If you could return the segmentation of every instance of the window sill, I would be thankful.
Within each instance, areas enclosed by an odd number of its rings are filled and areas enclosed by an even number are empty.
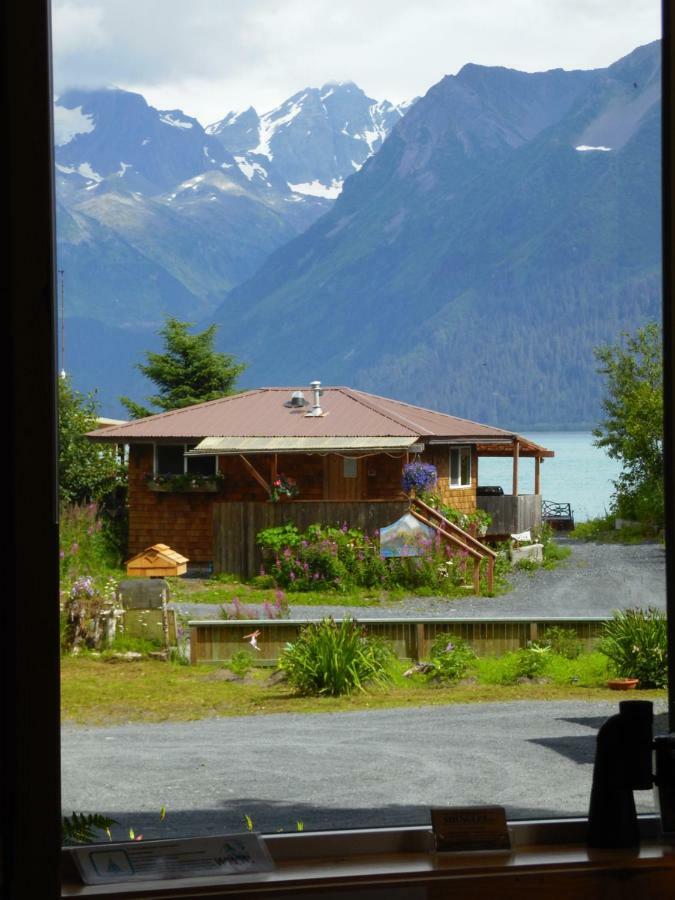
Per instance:
[[[570,889],[586,886],[611,897],[612,881],[630,879],[632,896],[670,897],[675,879],[675,844],[656,840],[657,818],[642,817],[643,844],[640,851],[612,850],[589,850],[584,844],[585,820],[552,820],[540,823],[511,823],[512,850],[434,854],[430,830],[419,828],[266,836],[266,842],[278,868],[274,872],[215,879],[202,878],[147,882],[134,885],[82,886],[73,874],[63,882],[62,898],[169,898],[257,896],[288,898],[297,894],[310,898],[329,890],[332,896],[382,896],[381,889],[386,886],[388,898],[435,898],[454,896],[492,898],[539,895],[542,890],[555,897],[569,896]],[[73,871],[68,851],[64,850],[64,871]]]

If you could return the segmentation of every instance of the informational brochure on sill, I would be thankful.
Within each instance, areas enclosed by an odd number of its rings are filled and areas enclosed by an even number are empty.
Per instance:
[[[259,873],[273,870],[274,864],[265,843],[257,832],[211,837],[117,843],[73,848],[73,855],[84,883],[89,885],[181,878],[229,876]]]

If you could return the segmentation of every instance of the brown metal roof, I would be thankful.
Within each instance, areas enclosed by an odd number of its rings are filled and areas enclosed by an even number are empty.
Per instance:
[[[190,442],[208,437],[404,437],[464,440],[475,443],[496,441],[511,442],[517,435],[511,432],[345,387],[324,387],[321,402],[324,415],[319,417],[307,417],[308,408],[290,409],[284,406],[293,391],[303,390],[307,399],[311,401],[312,393],[309,387],[272,387],[258,389],[177,410],[171,411],[91,432],[88,436],[95,440],[119,443],[130,443],[172,439],[183,439]]]

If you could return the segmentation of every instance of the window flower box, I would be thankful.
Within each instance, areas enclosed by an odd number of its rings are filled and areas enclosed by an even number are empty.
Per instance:
[[[223,475],[217,474],[207,476],[194,473],[176,474],[161,474],[150,474],[146,475],[148,489],[154,492],[175,493],[215,493],[222,489],[224,479]]]

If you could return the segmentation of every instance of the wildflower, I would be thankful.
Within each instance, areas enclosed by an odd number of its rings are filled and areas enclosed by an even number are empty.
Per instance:
[[[61,550],[59,553],[59,557],[60,559],[64,559],[65,557],[65,551]]]
[[[75,542],[72,542],[70,550],[71,554],[77,554],[79,550],[79,544]]]
[[[445,648],[444,652],[452,652],[455,648],[451,641]]]

